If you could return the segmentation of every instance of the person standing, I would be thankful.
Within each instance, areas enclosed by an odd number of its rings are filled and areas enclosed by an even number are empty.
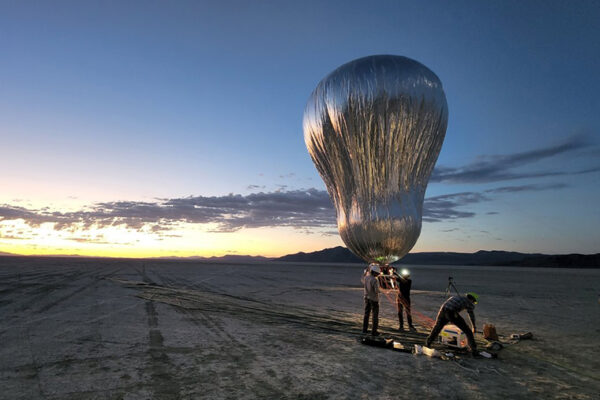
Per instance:
[[[410,278],[410,273],[407,269],[403,269],[400,274],[396,274],[396,280],[398,285],[397,302],[398,315],[399,323],[399,330],[403,331],[404,329],[403,311],[405,310],[409,329],[412,330],[416,330],[412,323],[411,306],[410,293],[411,291],[412,281]]]
[[[363,282],[364,286],[364,305],[363,333],[368,333],[369,319],[372,311],[372,335],[375,336],[379,335],[378,330],[379,297],[379,285],[377,277],[380,272],[379,266],[375,264],[371,264],[369,267],[369,272],[364,278]]]

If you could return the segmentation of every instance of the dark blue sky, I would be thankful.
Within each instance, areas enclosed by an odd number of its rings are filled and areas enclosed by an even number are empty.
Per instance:
[[[430,211],[417,250],[468,250],[490,248],[553,252],[595,252],[599,251],[600,150],[598,146],[600,123],[600,2],[509,1],[493,2],[306,1],[136,2],[14,2],[2,2],[0,16],[0,125],[2,164],[5,173],[0,204],[40,215],[42,207],[81,210],[103,201],[151,202],[197,196],[224,200],[229,193],[245,196],[259,192],[270,194],[324,187],[304,147],[301,121],[305,102],[318,81],[342,63],[371,54],[397,54],[414,58],[432,69],[444,84],[450,112],[447,136],[428,193]],[[323,226],[271,223],[266,220],[260,229],[296,229],[299,251],[326,245],[338,243],[335,235],[322,236]],[[14,246],[5,230],[0,246]],[[258,229],[247,223],[235,228],[239,231]]]

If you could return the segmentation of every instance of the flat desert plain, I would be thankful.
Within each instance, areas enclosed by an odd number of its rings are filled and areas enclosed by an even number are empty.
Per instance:
[[[444,298],[449,275],[461,291],[474,291],[481,295],[476,310],[479,330],[484,323],[493,323],[504,338],[513,333],[533,332],[534,339],[505,346],[497,359],[474,359],[466,356],[454,362],[362,345],[357,340],[361,331],[363,301],[360,279],[364,265],[272,264],[214,264],[189,261],[8,257],[0,257],[0,399],[441,399],[599,399],[600,387],[600,270],[480,267],[410,266],[413,282],[412,304],[416,311],[433,319]],[[381,332],[410,345],[425,339],[425,327],[410,335],[398,333],[394,307],[383,298],[381,302]]]

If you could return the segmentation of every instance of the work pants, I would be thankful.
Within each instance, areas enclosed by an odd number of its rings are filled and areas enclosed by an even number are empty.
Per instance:
[[[372,332],[373,334],[377,333],[378,327],[378,323],[379,303],[378,301],[374,301],[367,298],[364,299],[365,305],[364,310],[363,329],[363,333],[367,333],[368,329],[369,322],[369,318],[371,311],[373,314],[373,323]]]
[[[411,306],[410,301],[399,295],[397,298],[398,317],[399,321],[399,326],[402,330],[404,325],[403,316],[403,310],[406,309],[407,322],[410,328],[414,327],[412,323]]]
[[[474,353],[477,349],[472,330],[458,312],[450,311],[445,309],[441,309],[437,317],[436,322],[426,341],[426,345],[428,348],[437,337],[445,325],[449,323],[449,322],[455,325],[464,332],[467,337],[469,347]]]

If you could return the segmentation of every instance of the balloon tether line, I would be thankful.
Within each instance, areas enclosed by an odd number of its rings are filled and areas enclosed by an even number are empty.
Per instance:
[[[396,310],[398,314],[400,312],[399,303],[405,308],[411,310],[411,315],[413,319],[419,322],[419,324],[428,329],[432,328],[435,322],[435,321],[417,310],[403,298],[399,291],[399,285],[394,288],[393,284],[389,285],[386,279],[377,279],[380,283],[380,290],[385,296],[389,302]],[[386,275],[380,275],[380,277],[389,277]]]

